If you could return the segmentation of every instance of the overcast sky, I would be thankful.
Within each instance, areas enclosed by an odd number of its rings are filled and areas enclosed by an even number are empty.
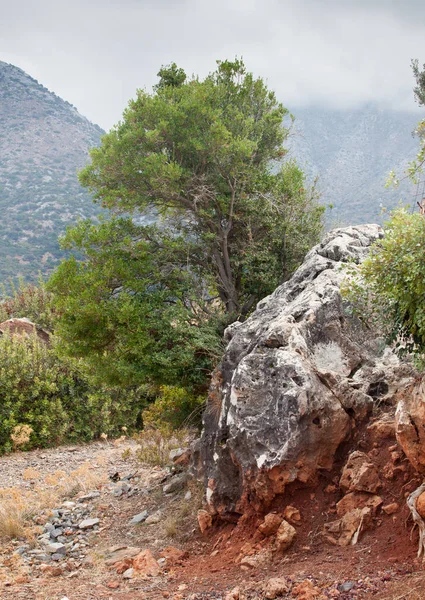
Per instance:
[[[0,0],[0,59],[20,67],[59,96],[75,105],[82,114],[107,129],[119,121],[125,107],[137,88],[150,88],[157,80],[156,75],[161,65],[175,62],[189,74],[196,73],[202,76],[215,69],[215,60],[242,56],[249,70],[265,78],[283,103],[296,113],[296,106],[315,105],[354,107],[369,101],[377,101],[396,108],[415,110],[410,60],[415,57],[425,64],[425,0],[86,0]]]

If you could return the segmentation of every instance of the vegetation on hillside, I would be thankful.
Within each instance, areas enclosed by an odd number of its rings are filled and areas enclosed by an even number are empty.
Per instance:
[[[321,233],[323,208],[317,204],[315,190],[307,186],[304,175],[293,161],[282,162],[285,152],[283,144],[289,133],[282,120],[287,112],[262,80],[247,72],[241,60],[219,62],[216,70],[203,80],[189,78],[175,65],[160,69],[160,80],[153,92],[139,91],[136,100],[131,101],[122,122],[102,139],[102,145],[91,152],[92,162],[79,177],[104,207],[133,215],[104,221],[99,225],[86,221],[67,233],[62,245],[85,256],[83,260],[72,257],[61,264],[50,281],[58,314],[57,331],[67,354],[93,362],[101,374],[116,382],[149,382],[156,385],[180,385],[196,395],[207,389],[209,375],[221,354],[221,337],[224,326],[237,319],[245,319],[256,304],[294,271]],[[159,216],[157,226],[140,226],[131,218],[152,210]]]

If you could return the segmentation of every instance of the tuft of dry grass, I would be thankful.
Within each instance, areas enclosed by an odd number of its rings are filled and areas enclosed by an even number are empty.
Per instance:
[[[173,538],[177,536],[178,532],[178,518],[179,517],[170,515],[166,520],[165,519],[164,526],[165,532],[167,536]]]
[[[136,437],[139,447],[136,453],[136,458],[141,462],[150,466],[159,466],[163,467],[170,463],[169,455],[171,450],[179,448],[190,440],[190,431],[186,429],[174,430],[166,427],[159,429],[145,429]]]

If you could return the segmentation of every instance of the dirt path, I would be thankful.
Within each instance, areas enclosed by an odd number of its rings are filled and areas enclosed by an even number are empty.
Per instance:
[[[199,488],[192,484],[187,488],[165,495],[162,490],[169,472],[165,469],[141,467],[134,459],[135,443],[126,441],[117,446],[109,442],[16,454],[0,458],[0,498],[6,488],[12,488],[17,497],[33,498],[36,506],[34,517],[39,536],[53,512],[42,508],[39,493],[56,493],[58,486],[75,505],[56,519],[99,519],[99,523],[86,531],[77,530],[78,548],[56,562],[36,561],[30,551],[41,552],[37,535],[29,545],[23,540],[2,544],[0,556],[0,598],[34,600],[93,600],[102,599],[133,600],[170,598],[174,600],[197,600],[206,599],[247,600],[265,598],[269,578],[285,578],[292,590],[282,597],[300,600],[348,600],[374,598],[385,600],[418,600],[424,598],[425,580],[421,565],[414,559],[415,547],[408,539],[408,531],[399,539],[381,528],[367,533],[358,545],[346,549],[325,544],[318,533],[323,518],[317,515],[316,526],[311,526],[312,511],[318,511],[311,493],[301,489],[291,500],[299,507],[304,520],[297,530],[297,542],[289,552],[279,557],[264,554],[266,561],[243,570],[236,558],[245,551],[247,540],[252,541],[257,524],[256,519],[243,525],[222,524],[205,537],[201,536],[197,526],[196,515],[200,500]],[[126,578],[122,570],[108,566],[111,547],[149,549],[162,568],[151,576]],[[188,553],[176,560],[160,558],[169,545]],[[129,524],[132,518],[146,510],[150,518],[147,523]],[[61,511],[64,507],[62,497],[53,508]],[[403,552],[397,552],[397,545],[403,545]]]

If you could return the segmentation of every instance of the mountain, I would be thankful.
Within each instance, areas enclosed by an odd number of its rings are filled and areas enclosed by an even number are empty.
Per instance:
[[[295,121],[293,132],[289,142],[290,154],[294,156],[310,177],[319,176],[318,187],[322,194],[322,201],[334,207],[328,216],[330,223],[345,225],[382,221],[382,207],[393,208],[400,202],[414,204],[416,194],[423,191],[405,179],[398,188],[384,188],[389,172],[393,169],[399,177],[405,172],[409,161],[414,158],[419,146],[418,139],[411,135],[422,115],[417,113],[383,109],[371,104],[353,110],[341,110],[308,108],[294,109]]]
[[[95,216],[101,211],[92,201],[90,195],[78,183],[76,172],[88,161],[88,148],[99,144],[103,130],[78,113],[77,109],[48,90],[19,68],[0,61],[0,282],[6,282],[9,277],[24,276],[27,280],[35,279],[39,270],[47,274],[58,262],[62,255],[57,242],[58,235],[79,217]]]
[[[78,113],[77,109],[48,90],[19,68],[0,61],[0,260],[0,283],[20,274],[28,280],[35,280],[39,271],[48,274],[64,255],[58,246],[57,237],[79,217],[94,217],[100,213],[100,207],[93,203],[89,193],[79,185],[76,172],[88,162],[88,149],[99,144],[103,131]],[[406,180],[398,189],[385,189],[385,182],[391,169],[402,175],[417,150],[419,141],[410,134],[422,115],[408,112],[385,110],[370,104],[354,110],[342,110],[290,107],[296,118],[289,144],[289,155],[295,157],[311,178],[319,176],[318,186],[322,194],[322,201],[335,207],[328,214],[329,226],[382,221],[381,205],[391,209],[402,199],[414,206],[418,189]],[[151,222],[152,216],[140,218],[141,222]]]

